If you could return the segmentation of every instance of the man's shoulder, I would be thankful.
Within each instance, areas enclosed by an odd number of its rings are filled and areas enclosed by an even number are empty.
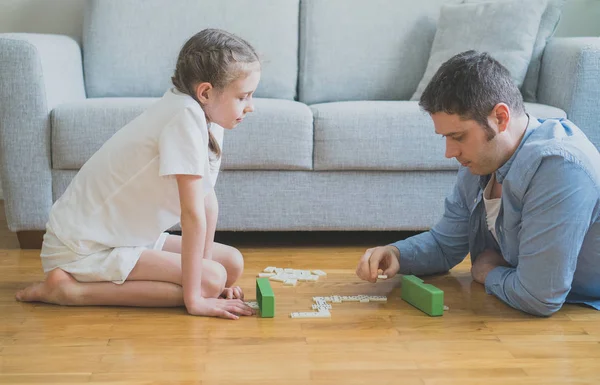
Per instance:
[[[541,179],[546,187],[554,183],[560,184],[565,182],[559,173],[568,169],[572,173],[576,170],[583,171],[579,174],[584,178],[590,177],[595,183],[600,183],[600,155],[595,147],[578,127],[566,119],[539,119],[539,124],[526,138],[515,159],[508,176],[511,181],[510,187],[523,193],[529,189],[534,178]]]
[[[527,138],[518,155],[522,158],[532,157],[542,158],[545,156],[562,156],[569,160],[584,157],[593,158],[598,156],[598,151],[584,133],[572,122],[566,119],[538,119],[539,125],[533,129],[531,133]]]
[[[566,119],[538,119],[539,126],[534,129],[528,137],[516,157],[514,166],[519,170],[526,171],[526,170],[533,171],[537,169],[543,161],[550,158],[556,159],[560,162],[576,164],[585,169],[592,174],[598,171],[598,164],[600,164],[600,155],[595,146],[579,128],[572,122]]]

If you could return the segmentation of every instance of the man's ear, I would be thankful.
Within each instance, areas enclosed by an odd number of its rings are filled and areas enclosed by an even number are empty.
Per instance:
[[[492,111],[489,116],[489,118],[494,125],[498,128],[498,132],[502,132],[507,129],[511,118],[511,113],[510,109],[507,104],[503,103],[499,103],[494,106]]]
[[[212,95],[213,86],[210,83],[206,82],[205,82],[197,84],[195,92],[196,92],[196,99],[202,104],[206,104],[210,99]]]

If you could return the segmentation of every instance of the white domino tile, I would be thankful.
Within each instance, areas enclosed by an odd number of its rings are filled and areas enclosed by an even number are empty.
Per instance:
[[[269,277],[269,280],[281,282],[285,282],[286,278],[279,275],[277,275]]]
[[[293,318],[329,318],[331,317],[331,313],[327,310],[319,310],[321,311],[313,312],[294,312],[290,314],[290,317]]]

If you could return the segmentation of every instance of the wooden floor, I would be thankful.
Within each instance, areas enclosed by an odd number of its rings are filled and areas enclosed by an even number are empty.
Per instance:
[[[180,384],[447,384],[600,384],[600,312],[569,304],[549,319],[534,318],[511,309],[485,293],[483,287],[472,282],[467,261],[448,274],[425,279],[445,291],[445,303],[449,308],[442,317],[431,318],[400,299],[399,277],[373,285],[360,281],[354,275],[355,263],[365,249],[364,245],[336,246],[240,246],[246,261],[246,271],[240,283],[249,299],[254,298],[255,275],[267,266],[325,270],[329,275],[315,283],[300,283],[295,288],[273,283],[276,299],[276,317],[271,319],[244,316],[238,322],[189,316],[183,309],[97,308],[74,308],[15,302],[13,292],[29,283],[43,278],[38,252],[14,250],[2,243],[0,253],[0,384]],[[312,296],[325,296],[334,294],[347,295],[388,295],[388,303],[334,303],[330,320],[302,320],[289,318],[289,312],[310,310]],[[3,227],[0,242],[11,237]]]

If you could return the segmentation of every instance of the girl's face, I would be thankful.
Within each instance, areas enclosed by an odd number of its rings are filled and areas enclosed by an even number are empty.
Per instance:
[[[208,120],[226,129],[232,129],[242,122],[247,113],[254,111],[253,94],[257,87],[260,79],[261,71],[255,70],[233,81],[223,89],[219,90],[212,88],[206,91],[206,98],[203,104],[203,107]]]

